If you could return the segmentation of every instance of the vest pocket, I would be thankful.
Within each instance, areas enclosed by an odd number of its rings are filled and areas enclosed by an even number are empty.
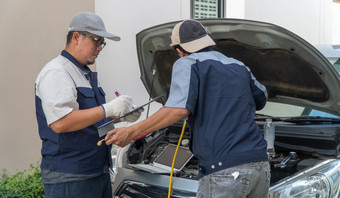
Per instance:
[[[78,87],[77,90],[77,101],[79,105],[79,109],[86,109],[98,106],[95,97],[95,92],[90,88],[82,87]]]

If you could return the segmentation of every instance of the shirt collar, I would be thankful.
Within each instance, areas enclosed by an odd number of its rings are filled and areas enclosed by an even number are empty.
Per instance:
[[[75,65],[79,68],[86,74],[90,73],[91,72],[90,68],[86,65],[82,66],[72,55],[65,50],[64,49],[61,53],[61,55],[68,59],[69,60]]]

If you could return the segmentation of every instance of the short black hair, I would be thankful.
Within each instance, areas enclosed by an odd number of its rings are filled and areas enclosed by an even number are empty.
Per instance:
[[[68,32],[67,36],[66,45],[70,43],[72,39],[73,33],[76,31],[72,31]]]
[[[192,53],[188,52],[185,50],[179,45],[179,44],[172,47],[176,50],[177,48],[181,50],[182,52],[187,54],[191,54]]]
[[[188,52],[185,50],[184,50],[179,44],[172,47],[176,50],[176,48],[180,49],[183,53],[189,54],[189,55],[193,53]],[[206,47],[200,50],[195,52],[195,53],[198,52],[205,51],[209,51],[214,50],[210,47],[212,46],[207,46],[209,47]]]

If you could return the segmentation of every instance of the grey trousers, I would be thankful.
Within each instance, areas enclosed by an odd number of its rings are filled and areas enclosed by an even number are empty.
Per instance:
[[[205,176],[199,180],[199,184],[197,194],[197,198],[264,198],[268,197],[268,192],[270,184],[270,169],[269,162],[253,162],[229,168],[213,173],[209,175]]]

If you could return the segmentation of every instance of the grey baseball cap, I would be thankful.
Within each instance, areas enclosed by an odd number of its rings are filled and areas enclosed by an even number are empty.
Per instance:
[[[69,25],[68,31],[83,31],[91,33],[98,36],[107,38],[111,40],[118,41],[120,41],[120,37],[110,33],[106,32],[106,29],[103,20],[97,15],[93,13],[89,12],[82,12],[78,14],[72,19],[72,20]]]

